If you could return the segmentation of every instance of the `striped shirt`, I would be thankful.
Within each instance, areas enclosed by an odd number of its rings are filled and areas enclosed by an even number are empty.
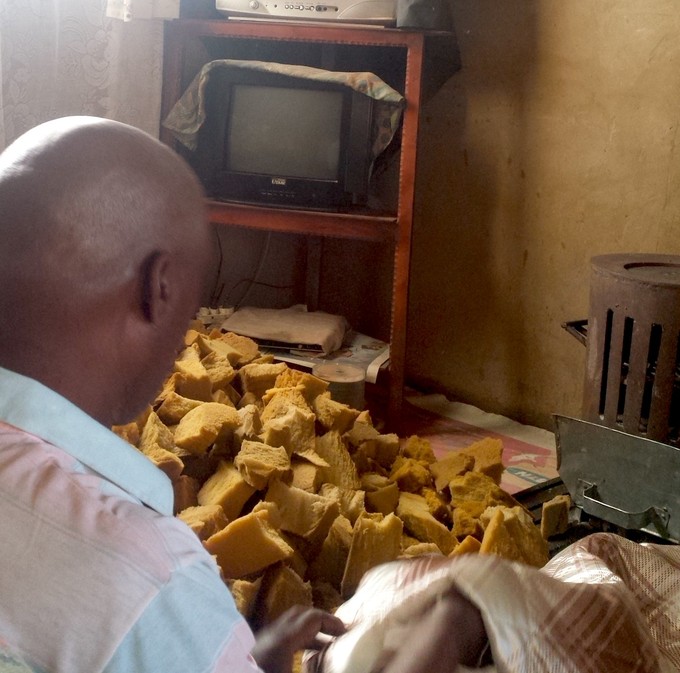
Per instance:
[[[172,515],[173,493],[170,481],[146,457],[61,396],[36,381],[0,368],[0,670],[42,673],[164,673],[253,672],[259,670],[249,653],[255,640],[222,579],[214,561],[191,530]]]

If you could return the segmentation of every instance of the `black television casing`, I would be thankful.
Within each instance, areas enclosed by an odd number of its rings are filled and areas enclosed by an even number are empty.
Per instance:
[[[364,204],[367,198],[372,162],[372,132],[374,100],[345,85],[260,70],[224,68],[216,68],[210,74],[205,93],[205,120],[199,132],[196,150],[188,159],[204,185],[208,196],[215,199],[264,205],[325,210],[337,210],[347,206]],[[338,169],[335,178],[295,177],[273,173],[257,173],[230,171],[225,168],[228,145],[232,87],[239,84],[268,86],[323,91],[338,91],[342,93],[342,107]],[[302,146],[297,151],[304,152],[306,147]],[[273,108],[270,114],[277,114]]]

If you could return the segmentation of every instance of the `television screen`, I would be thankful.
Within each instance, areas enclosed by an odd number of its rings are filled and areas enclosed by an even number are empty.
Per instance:
[[[196,150],[190,161],[211,197],[248,203],[330,210],[364,203],[368,193],[373,145],[373,99],[341,83],[256,69],[231,67],[227,64],[212,71],[205,90],[205,121],[201,127]]]
[[[224,169],[232,172],[282,176],[320,180],[337,180],[340,167],[341,146],[344,96],[341,91],[259,85],[235,84],[232,88],[225,143]]]

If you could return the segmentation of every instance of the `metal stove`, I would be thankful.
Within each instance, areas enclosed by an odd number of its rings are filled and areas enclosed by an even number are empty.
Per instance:
[[[680,256],[645,254],[614,254],[594,257],[591,261],[590,309],[588,319],[565,323],[564,327],[586,346],[586,370],[582,419],[555,415],[559,481],[545,485],[551,497],[559,490],[570,494],[574,503],[574,524],[559,543],[568,544],[585,535],[599,530],[614,532],[635,540],[674,543],[680,542]],[[547,493],[525,493],[524,498],[545,501]]]

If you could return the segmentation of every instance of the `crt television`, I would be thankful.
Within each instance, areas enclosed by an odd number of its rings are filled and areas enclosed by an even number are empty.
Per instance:
[[[372,162],[373,99],[341,84],[263,70],[216,68],[211,74],[205,93],[205,121],[199,133],[196,152],[190,159],[210,196],[218,199],[277,206],[332,210],[366,202]]]

